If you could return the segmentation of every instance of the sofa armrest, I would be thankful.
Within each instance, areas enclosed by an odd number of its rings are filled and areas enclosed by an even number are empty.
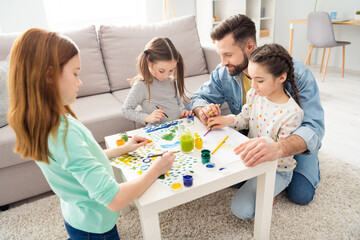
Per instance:
[[[221,61],[220,55],[217,52],[216,48],[214,44],[201,42],[201,46],[204,52],[206,64],[207,64],[207,68],[209,73],[211,73]]]

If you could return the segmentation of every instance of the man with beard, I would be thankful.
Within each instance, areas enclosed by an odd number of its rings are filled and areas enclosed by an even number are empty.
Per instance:
[[[304,111],[304,118],[301,126],[288,137],[278,142],[272,143],[267,143],[261,138],[252,139],[242,144],[240,158],[245,161],[250,161],[252,166],[257,165],[259,161],[273,161],[280,158],[293,155],[297,162],[297,166],[294,170],[294,174],[291,182],[287,189],[290,200],[297,204],[304,205],[312,201],[315,193],[315,189],[320,180],[318,153],[324,133],[324,113],[320,101],[318,87],[314,77],[309,69],[293,58],[295,81],[300,97],[300,106]],[[209,118],[221,114],[219,104],[227,103],[232,114],[239,114],[243,105],[246,101],[246,93],[251,87],[251,80],[247,71],[248,58],[257,47],[256,42],[256,30],[254,22],[244,15],[238,14],[228,18],[214,28],[211,33],[211,37],[216,43],[217,51],[221,57],[221,62],[211,74],[208,82],[204,83],[192,97],[187,105],[187,110],[193,110],[196,116],[206,125]],[[294,97],[294,93],[289,85],[285,85],[285,89]]]

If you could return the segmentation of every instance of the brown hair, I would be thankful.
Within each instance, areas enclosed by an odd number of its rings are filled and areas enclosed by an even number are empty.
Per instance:
[[[241,14],[237,14],[229,17],[223,21],[219,24],[212,30],[210,35],[213,40],[220,40],[230,33],[232,33],[235,43],[242,48],[243,48],[249,39],[253,40],[256,45],[256,32],[255,23],[251,19],[246,16]]]
[[[10,106],[8,117],[9,124],[15,132],[16,136],[16,141],[14,152],[18,153],[24,158],[29,158],[49,164],[48,156],[51,157],[48,147],[48,139],[50,132],[55,139],[61,116],[65,117],[67,130],[68,124],[65,114],[68,113],[77,118],[68,105],[64,106],[62,102],[58,87],[58,80],[64,65],[73,57],[79,53],[77,46],[69,39],[56,33],[37,28],[31,28],[17,38],[11,50],[10,56],[9,75],[9,84]],[[65,144],[65,134],[64,139]]]
[[[266,44],[261,47],[256,49],[250,56],[249,61],[261,64],[263,66],[267,67],[268,72],[274,76],[277,77],[281,76],[283,73],[287,73],[287,79],[283,82],[283,86],[285,90],[287,82],[290,84],[294,94],[296,102],[300,106],[299,94],[294,79],[294,71],[293,62],[291,57],[288,53],[281,45],[275,44]]]
[[[149,42],[146,46],[146,50],[139,55],[137,59],[137,66],[139,73],[138,75],[131,79],[131,84],[132,86],[136,80],[143,81],[147,83],[149,94],[149,102],[150,100],[150,82],[151,84],[154,78],[150,72],[148,67],[147,60],[152,63],[155,63],[159,61],[169,61],[173,60],[177,61],[177,64],[175,72],[175,77],[174,86],[176,94],[179,92],[180,98],[182,98],[187,102],[188,98],[185,93],[185,84],[184,80],[185,70],[184,62],[181,54],[177,50],[174,45],[169,38],[164,38],[156,37]]]

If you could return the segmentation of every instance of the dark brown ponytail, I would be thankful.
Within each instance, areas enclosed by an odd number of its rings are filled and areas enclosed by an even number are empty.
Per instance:
[[[250,61],[261,64],[262,66],[266,66],[268,68],[268,72],[274,76],[277,77],[281,76],[284,72],[287,73],[287,79],[283,82],[284,90],[286,85],[286,82],[290,83],[293,92],[295,96],[295,100],[300,107],[300,100],[298,90],[295,83],[294,78],[294,65],[291,57],[285,49],[281,45],[275,44],[266,44],[261,47],[257,48],[251,55],[249,59]]]

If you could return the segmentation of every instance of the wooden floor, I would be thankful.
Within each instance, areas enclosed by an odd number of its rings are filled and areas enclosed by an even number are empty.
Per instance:
[[[360,167],[360,72],[348,71],[345,68],[345,75],[343,79],[341,76],[341,69],[335,68],[328,68],[324,82],[321,83],[322,73],[319,73],[319,66],[310,66],[310,67],[318,83],[322,105],[325,112],[325,135],[322,144],[322,151],[333,155],[340,159]]]

